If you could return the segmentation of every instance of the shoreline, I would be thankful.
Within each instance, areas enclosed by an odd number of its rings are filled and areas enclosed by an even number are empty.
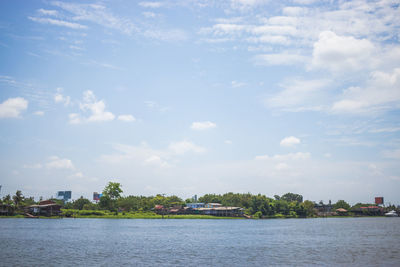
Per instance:
[[[237,219],[241,220],[245,219],[250,220],[270,220],[285,219],[283,220],[292,219],[316,219],[349,218],[388,218],[384,216],[339,216],[317,217],[306,217],[302,218],[300,217],[296,218],[290,217],[279,217],[257,218],[233,217],[222,217],[206,215],[152,215],[148,216],[144,215],[129,216],[125,215],[108,215],[104,216],[88,215],[78,215],[69,217],[63,216],[54,216],[48,217],[44,216],[40,216],[37,218],[29,218],[23,215],[16,215],[12,216],[0,216],[0,219],[140,219],[161,220],[165,219],[172,220],[170,219],[185,220],[193,220],[200,219],[219,220],[223,219],[228,220]]]

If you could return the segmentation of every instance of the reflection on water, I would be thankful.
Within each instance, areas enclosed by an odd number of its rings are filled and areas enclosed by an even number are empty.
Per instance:
[[[155,265],[170,266],[228,265],[237,266],[293,265],[302,266],[313,265],[400,266],[400,218],[320,218],[314,219],[259,220],[155,220],[71,219],[0,219],[0,266],[65,265],[107,266],[126,265],[155,266]]]

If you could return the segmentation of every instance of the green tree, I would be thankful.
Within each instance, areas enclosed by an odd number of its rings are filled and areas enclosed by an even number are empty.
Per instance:
[[[115,200],[119,198],[123,192],[121,188],[121,184],[119,183],[113,182],[109,182],[107,186],[104,189],[102,193],[103,193],[103,196],[107,196],[108,197],[112,200]]]
[[[108,210],[115,210],[115,201],[112,200],[109,196],[105,195],[104,195],[100,197],[100,199],[99,204],[98,204],[101,209]]]
[[[92,203],[88,203],[83,205],[83,210],[97,210],[98,208],[96,204]]]
[[[75,200],[76,201],[73,201],[72,205],[73,209],[75,209],[82,210],[85,205],[87,204],[91,204],[90,200],[89,200],[85,198],[84,199],[82,195],[80,198]]]
[[[315,215],[314,203],[312,201],[306,200],[304,202],[299,205],[303,206],[304,210],[305,210],[305,214],[307,217],[311,217]]]
[[[13,204],[12,198],[11,197],[9,193],[8,195],[4,196],[3,199],[3,203],[7,205],[9,205]]]
[[[23,201],[23,206],[28,206],[33,205],[37,202],[34,201],[34,197],[25,197]]]
[[[199,198],[199,202],[206,203],[221,203],[222,201],[222,197],[221,195],[211,194],[207,194]]]
[[[335,210],[341,208],[345,209],[349,211],[351,206],[345,201],[343,200],[339,200],[334,204],[334,208]]]
[[[284,200],[290,202],[295,201],[300,203],[303,202],[303,196],[298,194],[290,193],[291,192],[287,193],[281,196],[281,200]]]
[[[19,205],[21,205],[23,200],[24,200],[24,198],[21,191],[19,190],[18,189],[13,197],[13,201],[15,205],[17,208],[21,206]]]

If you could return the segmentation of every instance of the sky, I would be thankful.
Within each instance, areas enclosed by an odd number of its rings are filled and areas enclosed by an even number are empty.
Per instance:
[[[73,199],[83,196],[91,199],[94,191],[100,192],[109,181],[120,182],[125,195],[177,195],[184,199],[197,194],[234,192],[264,194],[270,197],[290,192],[297,193],[312,201],[345,200],[353,204],[358,202],[371,203],[376,196],[383,196],[386,202],[400,205],[400,0],[364,1],[332,1],[297,0],[285,1],[260,0],[90,1],[42,1],[2,0],[0,4],[0,174],[1,196],[21,190],[24,195],[47,198],[62,190],[71,190]]]

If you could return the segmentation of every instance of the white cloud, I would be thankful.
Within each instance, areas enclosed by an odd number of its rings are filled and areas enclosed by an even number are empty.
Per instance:
[[[233,142],[230,140],[225,140],[224,143],[228,145],[231,145]]]
[[[142,15],[147,18],[155,18],[157,15],[153,12],[142,12]]]
[[[47,18],[43,18],[33,17],[29,16],[28,18],[33,21],[36,22],[43,24],[49,24],[59,26],[66,27],[74,29],[87,29],[88,27],[84,25],[78,23],[65,21],[56,19]]]
[[[318,68],[327,69],[334,72],[340,72],[353,71],[373,67],[371,66],[375,47],[368,39],[357,39],[351,36],[339,36],[331,31],[324,31],[319,36],[319,40],[314,45],[312,64],[314,68]]]
[[[312,4],[318,1],[319,0],[293,0],[294,3],[306,5]]]
[[[44,166],[42,164],[38,163],[36,164],[27,164],[23,165],[23,168],[28,169],[40,169]]]
[[[290,168],[288,164],[284,163],[280,163],[276,165],[275,168],[279,171],[286,170]]]
[[[281,140],[280,145],[286,147],[291,147],[301,143],[300,139],[297,138],[293,136],[289,136],[291,137],[285,137],[285,138]]]
[[[83,122],[79,114],[75,113],[71,113],[70,115],[69,113],[69,123],[74,124],[78,124]]]
[[[77,113],[73,113],[69,114],[70,124],[78,124],[84,122],[95,122],[110,121],[115,119],[115,115],[110,112],[105,110],[105,102],[102,100],[98,100],[92,91],[88,90],[83,93],[83,101],[80,105],[80,109],[84,112],[89,112],[89,116],[84,117]]]
[[[118,120],[127,122],[131,122],[136,121],[136,118],[134,116],[127,114],[125,115],[120,115],[118,116]]]
[[[78,172],[76,173],[72,176],[79,178],[83,178],[84,176],[82,172]]]
[[[280,84],[280,87],[284,88],[284,89],[266,99],[265,102],[268,107],[281,109],[287,111],[292,111],[321,110],[325,104],[327,105],[326,89],[330,87],[331,81],[322,79],[318,80],[309,80],[291,79],[293,80],[288,80]]]
[[[167,161],[163,160],[160,156],[156,155],[153,155],[146,159],[145,159],[144,163],[147,165],[154,165],[159,166],[164,168],[166,167],[170,167],[170,166]]]
[[[299,54],[292,54],[285,52],[277,54],[264,54],[256,55],[253,59],[256,65],[300,65],[304,65],[307,63],[308,59],[307,57]]]
[[[116,16],[110,12],[108,10],[104,5],[100,4],[82,4],[63,2],[58,1],[54,1],[50,3],[72,14],[71,19],[75,21],[89,21],[110,29],[114,29],[119,31],[125,34],[129,35],[137,31],[136,27],[129,19]]]
[[[40,8],[42,9],[38,9],[38,13],[40,13],[42,15],[54,16],[58,16],[59,14],[57,10],[48,10],[44,9]]]
[[[62,103],[65,105],[63,106],[68,106],[70,103],[70,97],[68,96],[64,96],[62,93],[63,89],[61,88],[56,88],[57,92],[54,96],[54,101],[57,103]]]
[[[134,146],[119,144],[114,145],[113,147],[116,153],[101,156],[100,160],[110,164],[119,164],[126,165],[138,164],[138,166],[155,166],[163,168],[167,167],[171,167],[184,155],[192,153],[195,154],[201,154],[206,152],[205,148],[197,145],[187,140],[182,140],[184,141],[172,142],[165,149],[155,149],[151,148],[145,143],[143,143],[139,146]]]
[[[393,150],[387,150],[382,152],[383,157],[387,158],[392,159],[400,160],[400,149],[397,149]]]
[[[0,103],[0,118],[19,118],[21,113],[22,112],[26,110],[28,106],[28,101],[23,98],[19,97],[15,98],[10,98],[6,100],[2,103]]]
[[[271,157],[267,155],[258,155],[260,156],[255,156],[255,158],[253,159],[258,160],[267,160],[271,159]]]
[[[307,152],[299,152],[295,153],[291,153],[282,155],[275,155],[274,154],[273,159],[278,160],[305,160],[310,158],[311,156],[311,154]]]
[[[202,122],[193,122],[191,126],[191,129],[196,130],[205,130],[215,128],[217,125],[214,123],[209,121],[206,121]]]
[[[147,29],[143,31],[142,32],[142,33],[145,37],[158,40],[170,42],[176,42],[183,41],[187,40],[188,36],[187,36],[186,32],[180,29]]]
[[[63,159],[56,156],[51,156],[53,157],[50,157],[48,162],[45,164],[46,168],[51,169],[71,169],[71,170],[75,169],[75,168],[71,160],[69,159]]]
[[[280,154],[272,155],[274,156],[264,155],[260,155],[255,157],[254,159],[257,161],[289,161],[306,160],[310,158],[311,156],[311,154],[307,152],[298,152],[296,153]]]
[[[373,129],[369,130],[370,133],[389,133],[396,132],[400,131],[400,127],[389,127],[385,128]]]
[[[339,113],[361,113],[368,114],[400,107],[400,68],[396,68],[390,73],[379,71],[372,72],[369,78],[366,82],[366,87],[350,87],[343,92],[342,99],[333,103],[332,108],[332,112]]]
[[[45,114],[44,111],[37,111],[33,113],[35,114],[33,115],[42,116]]]
[[[282,12],[284,14],[290,16],[299,16],[307,14],[308,8],[301,7],[295,6],[286,6],[288,7],[283,7]]]
[[[146,101],[144,102],[147,107],[152,109],[153,108],[158,106],[158,104],[154,101]]]
[[[231,2],[231,8],[234,9],[242,11],[247,11],[256,7],[267,4],[270,1],[268,0],[230,0]]]
[[[233,81],[232,80],[231,85],[233,88],[237,88],[242,87],[246,85],[247,84],[243,82]]]
[[[172,142],[168,147],[171,152],[178,155],[182,155],[188,152],[198,153],[202,153],[206,152],[206,149],[200,146],[198,146],[193,143],[189,141],[183,140],[185,141],[176,142]]]
[[[147,8],[159,8],[163,6],[163,3],[161,2],[156,2],[142,1],[144,2],[139,2],[139,6]]]

